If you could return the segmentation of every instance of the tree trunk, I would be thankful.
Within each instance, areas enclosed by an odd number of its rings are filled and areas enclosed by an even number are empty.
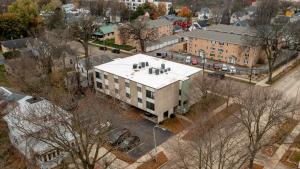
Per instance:
[[[140,40],[140,42],[141,52],[144,53],[145,51],[145,45],[144,40]]]
[[[254,155],[250,155],[249,163],[248,168],[249,169],[253,169],[254,165],[254,158],[255,156]]]
[[[268,62],[269,71],[268,69],[268,83],[271,83],[272,81],[272,80],[273,66],[270,60]]]

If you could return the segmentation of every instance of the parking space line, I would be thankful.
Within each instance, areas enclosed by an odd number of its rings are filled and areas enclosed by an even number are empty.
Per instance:
[[[134,150],[138,147],[144,144],[144,142],[143,142],[138,145],[134,147],[134,148],[127,152],[128,153],[129,153]]]

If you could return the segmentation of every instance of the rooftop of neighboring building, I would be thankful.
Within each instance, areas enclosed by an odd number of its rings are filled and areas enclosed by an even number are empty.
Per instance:
[[[192,31],[184,33],[184,37],[185,36],[193,38],[205,39],[211,41],[215,41],[227,43],[241,45],[241,44],[245,44],[244,40],[242,35],[227,33],[215,31],[212,31],[202,30],[197,29]]]
[[[112,33],[116,30],[118,26],[115,24],[112,24],[108,25],[104,25],[100,26],[98,30],[93,34],[97,35],[106,35],[104,34]]]
[[[213,25],[206,27],[206,30],[209,31],[219,32],[232,34],[243,35],[247,34],[248,35],[255,35],[255,30],[252,28],[248,27],[244,27],[232,25],[218,24],[217,25]]]
[[[9,49],[18,49],[25,48],[27,46],[27,42],[32,38],[21,38],[19,39],[15,39],[11,40],[3,41],[0,42],[2,46],[3,46]]]
[[[185,65],[146,55],[142,54],[137,54],[132,56],[116,60],[94,67],[96,70],[100,70],[109,73],[125,78],[138,83],[155,89],[159,89],[175,82],[188,79],[188,77],[201,71],[201,69],[194,67]],[[144,67],[142,66],[142,62],[144,62]],[[151,68],[152,72],[150,75],[150,69]],[[156,74],[156,70],[158,71],[158,75]],[[134,68],[135,63],[137,67]],[[141,66],[141,68],[138,67]]]
[[[160,19],[153,20],[149,20],[147,23],[149,28],[156,28],[164,26],[169,26],[174,24],[168,20],[164,18],[158,18]]]

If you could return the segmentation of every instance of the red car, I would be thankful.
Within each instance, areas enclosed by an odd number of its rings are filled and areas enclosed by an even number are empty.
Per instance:
[[[192,65],[197,65],[198,64],[198,60],[196,58],[192,58]]]

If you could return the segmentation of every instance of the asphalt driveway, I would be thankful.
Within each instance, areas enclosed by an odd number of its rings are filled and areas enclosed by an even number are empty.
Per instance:
[[[141,141],[139,145],[128,152],[129,155],[134,158],[137,159],[146,154],[153,149],[154,149],[154,145],[153,128],[156,124],[152,122],[141,117],[137,117],[133,118],[132,116],[138,116],[141,111],[135,108],[130,108],[131,112],[124,112],[127,114],[121,114],[121,115],[117,117],[120,118],[118,123],[114,124],[113,123],[114,127],[121,128],[126,128],[130,130],[131,134],[131,135],[139,137]],[[174,135],[173,133],[166,129],[155,127],[156,140],[157,146],[161,144],[167,140],[169,138]],[[136,112],[132,111],[136,110]]]

